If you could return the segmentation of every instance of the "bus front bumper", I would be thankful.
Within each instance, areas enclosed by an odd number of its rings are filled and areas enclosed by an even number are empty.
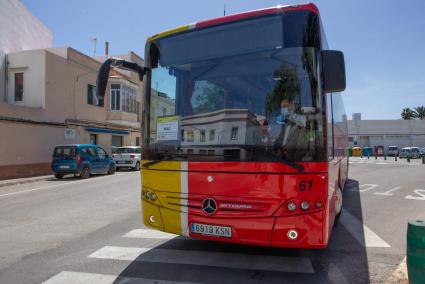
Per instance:
[[[252,218],[216,218],[213,216],[204,216],[192,214],[182,215],[180,212],[172,210],[150,203],[143,201],[143,221],[146,226],[151,228],[192,238],[232,243],[261,246],[281,247],[290,248],[325,248],[328,242],[327,233],[327,222],[324,221],[325,211],[314,212],[309,214],[290,216],[274,217]],[[231,236],[216,236],[193,232],[192,224],[200,224],[231,228]]]

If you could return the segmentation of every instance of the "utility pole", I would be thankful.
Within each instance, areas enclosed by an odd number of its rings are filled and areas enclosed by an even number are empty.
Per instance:
[[[226,16],[226,4],[225,2],[224,7],[223,16]]]

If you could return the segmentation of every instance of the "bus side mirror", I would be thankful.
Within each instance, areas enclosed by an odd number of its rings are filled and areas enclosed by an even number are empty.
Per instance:
[[[344,57],[343,53],[341,51],[327,50],[322,50],[322,63],[323,81],[324,91],[325,93],[340,92],[345,90],[346,86],[345,66]]]
[[[101,97],[104,97],[109,76],[109,72],[111,67],[116,67],[121,69],[130,71],[137,72],[139,76],[139,80],[142,81],[145,74],[148,68],[141,66],[134,62],[127,61],[123,59],[117,58],[109,58],[102,64],[98,72],[97,80],[96,84],[97,86],[96,94]]]
[[[96,84],[97,88],[96,92],[97,96],[104,97],[109,76],[110,67],[112,63],[112,59],[107,59],[101,66],[98,72]]]

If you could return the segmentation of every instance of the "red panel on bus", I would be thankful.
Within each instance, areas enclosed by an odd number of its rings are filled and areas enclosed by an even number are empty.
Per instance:
[[[307,4],[293,5],[280,7],[276,7],[252,11],[236,14],[221,17],[209,20],[201,21],[196,24],[196,28],[202,28],[219,24],[241,20],[248,18],[278,13],[286,11],[305,10],[309,10],[319,15],[319,9],[312,3]]]

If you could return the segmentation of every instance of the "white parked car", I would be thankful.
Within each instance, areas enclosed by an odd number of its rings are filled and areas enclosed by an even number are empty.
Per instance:
[[[399,155],[399,151],[398,146],[389,146],[388,149],[388,156],[397,156]]]
[[[123,147],[117,147],[112,155],[112,156],[115,162],[117,170],[120,168],[131,168],[135,170],[135,171],[139,171],[141,166],[141,147],[137,146],[127,146]]]

